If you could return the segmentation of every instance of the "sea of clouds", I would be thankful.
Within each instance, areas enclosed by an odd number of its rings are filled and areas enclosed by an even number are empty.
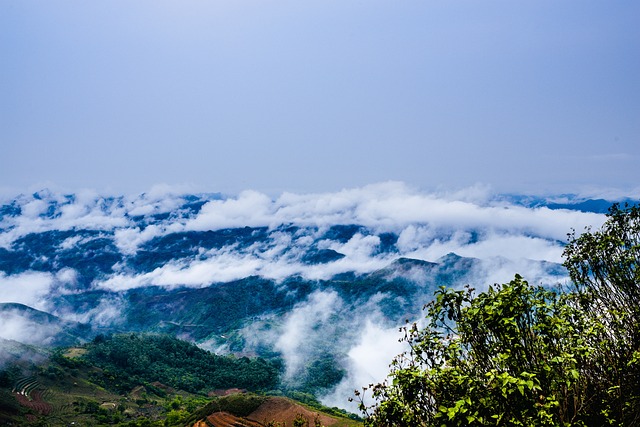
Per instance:
[[[90,288],[118,292],[150,285],[173,289],[179,287],[202,287],[252,276],[280,280],[295,275],[311,280],[327,279],[344,272],[369,273],[382,269],[401,256],[434,262],[450,253],[482,260],[471,284],[477,287],[509,281],[516,272],[535,283],[549,283],[554,280],[538,261],[561,263],[564,243],[572,229],[579,233],[587,227],[599,228],[605,220],[605,215],[542,207],[526,207],[494,194],[481,186],[454,192],[425,192],[398,182],[388,182],[334,192],[307,194],[284,193],[274,197],[255,191],[245,191],[233,196],[214,194],[187,195],[169,187],[158,187],[142,195],[109,197],[89,191],[68,195],[46,191],[0,200],[0,247],[10,251],[15,241],[32,233],[51,231],[90,230],[99,232],[90,236],[73,235],[60,244],[59,251],[71,250],[86,239],[109,238],[124,256],[134,256],[147,241],[176,232],[218,230],[247,227],[267,227],[269,239],[244,247],[232,244],[216,249],[194,248],[193,256],[171,260],[150,271],[133,271],[115,264],[111,275],[95,279]],[[315,340],[330,333],[339,336],[346,351],[342,363],[348,373],[337,388],[323,398],[325,403],[343,407],[353,389],[384,378],[391,358],[401,350],[396,325],[389,325],[375,309],[375,298],[358,313],[350,313],[338,294],[320,291],[294,307],[280,322],[280,328],[267,333],[248,329],[243,332],[248,341],[270,340],[285,359],[288,377],[298,375]],[[108,325],[118,320],[121,303],[115,296],[82,313],[61,313],[49,302],[52,294],[76,292],[77,273],[65,266],[57,271],[26,271],[15,275],[0,272],[0,302],[17,302],[73,320]],[[319,249],[331,249],[344,255],[341,259],[323,264],[306,264],[302,258],[312,244]],[[332,225],[362,225],[369,233],[358,232],[346,242],[321,238]],[[17,339],[31,330],[34,325],[19,325],[15,318],[6,319],[0,338]],[[398,236],[395,253],[381,251],[380,233],[393,233]],[[297,227],[295,233],[278,231],[287,226]],[[186,204],[196,201],[200,209],[189,209]]]
[[[200,197],[204,203],[199,211],[181,211],[186,197],[167,188],[159,188],[139,196],[108,198],[88,191],[71,196],[46,192],[11,200],[20,215],[4,215],[0,221],[0,247],[9,248],[19,238],[28,234],[54,230],[93,230],[105,232],[122,254],[133,255],[146,241],[175,232],[215,230],[239,227],[268,227],[273,230],[285,224],[303,228],[298,234],[271,232],[268,243],[240,250],[232,245],[198,253],[190,259],[170,262],[153,271],[139,272],[121,271],[116,265],[112,276],[95,283],[97,288],[122,290],[151,285],[168,287],[183,286],[199,287],[255,275],[279,280],[296,274],[311,279],[324,279],[345,271],[365,273],[382,268],[390,262],[388,254],[379,254],[380,239],[376,234],[388,232],[397,234],[398,256],[434,261],[451,252],[463,256],[483,259],[504,258],[517,262],[536,260],[560,263],[567,235],[573,228],[579,232],[588,226],[599,227],[604,221],[604,215],[567,210],[552,210],[545,207],[531,208],[514,204],[494,196],[481,187],[453,193],[424,193],[397,181],[330,193],[302,194],[284,193],[274,198],[255,191],[246,191],[231,197]],[[332,249],[345,255],[342,259],[323,265],[310,265],[299,260],[303,253],[329,227],[338,224],[356,224],[369,228],[371,235],[357,234],[348,242],[328,241],[318,242],[318,248]],[[169,213],[169,218],[140,225],[139,218]],[[61,249],[70,249],[82,240],[75,236],[62,243]]]

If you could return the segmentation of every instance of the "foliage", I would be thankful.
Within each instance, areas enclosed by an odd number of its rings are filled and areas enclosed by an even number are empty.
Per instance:
[[[164,426],[171,426],[184,425],[185,421],[189,418],[189,413],[184,410],[175,409],[168,412],[165,419]]]
[[[16,380],[23,376],[24,376],[24,372],[23,367],[18,364],[10,364],[4,367],[4,369],[0,370],[0,388],[10,388],[15,384]]]
[[[636,425],[640,424],[640,276],[638,270],[640,259],[640,208],[613,205],[602,229],[596,233],[588,229],[579,237],[572,233],[564,253],[565,264],[576,287],[569,292],[558,293],[541,287],[532,287],[518,275],[509,283],[476,295],[472,288],[458,291],[441,287],[434,300],[425,307],[427,313],[425,326],[411,325],[401,329],[410,349],[394,359],[390,376],[385,382],[364,388],[363,393],[356,392],[368,426],[476,426],[490,425],[549,426]],[[368,407],[364,402],[364,393],[370,389],[376,402]]]
[[[308,418],[304,415],[300,413],[298,413],[294,419],[292,423],[293,427],[310,427],[310,422]],[[314,415],[313,423],[313,427],[324,427],[321,422],[320,419],[319,414]]]
[[[239,417],[246,417],[257,409],[266,399],[266,397],[253,394],[236,393],[219,398],[219,399],[213,403],[217,410],[228,412]]]
[[[212,413],[224,411],[239,417],[244,417],[255,411],[267,398],[266,396],[257,395],[253,393],[236,393],[226,396],[215,398],[199,409],[194,411],[188,419],[191,425],[197,421],[205,418]]]
[[[327,353],[308,364],[302,379],[302,384],[297,389],[315,394],[321,391],[326,390],[339,383],[343,378],[346,372],[342,369],[334,356]]]
[[[119,424],[119,426],[124,427],[162,427],[164,424],[164,422],[158,421],[153,421],[145,417],[138,417],[137,419],[124,423]]]
[[[599,231],[591,233],[589,228],[586,233],[576,237],[575,231],[569,235],[569,242],[564,251],[566,260],[564,264],[576,284],[592,298],[589,307],[598,311],[608,325],[620,326],[629,332],[622,337],[632,347],[637,344],[640,333],[640,270],[638,265],[640,260],[640,206],[634,206],[623,209],[615,204],[610,210],[607,221]]]
[[[421,329],[415,324],[402,328],[411,350],[399,356],[392,363],[391,381],[373,386],[373,396],[380,404],[368,409],[361,402],[361,409],[371,411],[364,424],[371,426],[419,426],[518,425],[522,426],[601,425],[606,421],[590,409],[589,388],[584,375],[584,367],[588,365],[592,351],[583,338],[595,333],[596,329],[576,306],[571,294],[559,294],[541,287],[533,287],[517,275],[511,282],[476,295],[473,289],[457,291],[442,287],[436,294],[436,299],[426,306],[427,326]]]
[[[569,236],[569,242],[564,251],[565,265],[576,287],[583,309],[604,325],[593,344],[598,350],[594,357],[592,375],[600,400],[606,400],[611,405],[610,414],[627,425],[639,425],[640,418],[640,268],[640,206],[614,206],[610,209],[607,221],[599,231],[593,232],[589,229],[579,237],[573,231]]]
[[[273,388],[278,382],[279,372],[275,365],[261,358],[250,359],[215,355],[192,344],[172,337],[162,335],[124,334],[99,339],[87,346],[87,352],[82,357],[102,369],[102,374],[94,379],[106,387],[125,392],[140,384],[148,384],[157,381],[174,388],[196,393],[211,389],[236,387],[254,390]]]
[[[307,418],[303,415],[299,413],[298,413],[293,421],[293,427],[309,427],[309,422]]]
[[[13,416],[21,414],[22,410],[21,406],[18,403],[13,394],[6,390],[0,389],[0,425],[13,425],[9,423],[9,422]]]

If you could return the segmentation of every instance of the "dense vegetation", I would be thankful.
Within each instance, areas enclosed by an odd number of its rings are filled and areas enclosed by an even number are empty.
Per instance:
[[[66,426],[77,425],[135,427],[150,427],[189,426],[215,412],[224,411],[239,417],[245,417],[267,400],[291,398],[318,413],[338,417],[342,426],[356,424],[344,410],[323,407],[313,395],[293,389],[271,390],[271,386],[278,378],[278,365],[264,360],[216,356],[189,343],[169,336],[157,335],[141,335],[129,333],[111,336],[98,336],[93,342],[80,346],[52,350],[49,357],[42,356],[38,363],[22,361],[3,366],[0,370],[0,425]],[[215,396],[202,394],[218,388],[260,389],[259,393],[243,392],[220,396],[230,390],[218,390]],[[331,375],[332,360],[328,359],[314,367],[321,377]],[[27,346],[19,345],[23,353]],[[329,373],[320,372],[324,367]],[[274,413],[275,420],[281,415]],[[284,425],[275,421],[273,425]]]
[[[190,419],[194,422],[200,419],[204,419],[210,414],[214,412],[225,411],[239,417],[246,417],[258,408],[267,398],[267,396],[247,393],[248,394],[234,394],[214,399],[193,413]]]
[[[16,240],[9,250],[0,248],[0,270],[13,275],[30,270],[50,272],[68,265],[79,275],[54,301],[59,312],[90,311],[109,300],[123,310],[118,320],[99,331],[160,332],[170,335],[102,335],[84,346],[98,331],[14,304],[4,304],[0,312],[15,312],[37,324],[59,325],[66,341],[52,340],[55,345],[75,346],[53,351],[54,358],[44,363],[50,349],[37,358],[39,365],[0,369],[0,425],[4,414],[17,426],[30,416],[50,423],[54,419],[99,425],[161,425],[180,425],[208,401],[202,394],[214,389],[231,388],[272,391],[266,394],[287,396],[323,412],[344,415],[344,411],[324,409],[315,398],[339,383],[347,373],[342,368],[348,341],[338,337],[359,332],[339,316],[365,314],[374,295],[377,309],[393,322],[413,315],[437,286],[443,286],[427,309],[427,320],[404,329],[412,351],[395,359],[390,381],[372,388],[379,404],[369,408],[368,425],[640,425],[638,413],[640,381],[640,295],[637,265],[640,254],[638,210],[614,207],[603,230],[570,236],[565,263],[574,283],[564,291],[530,286],[522,277],[479,294],[469,288],[458,292],[447,287],[465,281],[480,261],[449,254],[435,263],[399,257],[390,267],[368,274],[343,273],[328,280],[313,281],[291,276],[281,283],[256,276],[200,288],[151,286],[115,293],[91,285],[92,281],[110,276],[116,263],[128,273],[144,273],[171,262],[190,259],[212,248],[268,248],[275,234],[302,235],[305,230],[284,226],[274,231],[259,227],[197,232],[171,233],[142,244],[136,254],[120,253],[110,231],[67,230],[28,234]],[[321,324],[303,347],[307,363],[295,377],[279,384],[281,367],[271,333],[247,350],[242,328],[252,323],[264,332],[281,330],[291,310],[305,305],[316,291],[336,292],[344,304],[334,323]],[[356,234],[369,235],[373,232],[357,225],[337,225],[316,236],[318,241],[306,248],[302,260],[313,265],[333,262],[345,256],[316,243],[325,240],[346,243]],[[235,353],[253,351],[268,360],[215,355],[169,336],[187,336],[197,341],[211,340]],[[246,409],[261,399],[249,393],[231,398],[216,398],[216,408],[240,403]],[[398,256],[397,235],[380,233],[380,253]],[[22,346],[11,360],[30,360]],[[14,389],[29,391],[19,403]],[[420,282],[413,280],[413,272],[420,272]]]
[[[497,285],[477,295],[473,289],[457,291],[442,287],[436,294],[436,298],[425,307],[427,315],[424,326],[410,325],[403,329],[410,350],[394,359],[389,380],[363,389],[372,391],[375,403],[367,407],[363,393],[357,392],[368,426],[474,426],[505,425],[532,426],[595,426],[605,425],[634,426],[640,423],[640,279],[638,269],[640,261],[640,209],[636,207],[621,208],[614,206],[608,215],[608,220],[599,232],[588,230],[580,237],[571,234],[565,253],[565,264],[574,283],[573,288],[563,292],[531,286],[518,275],[509,284]]]
[[[594,400],[606,401],[610,407],[610,417],[624,425],[640,425],[640,205],[622,209],[615,204],[610,210],[607,221],[599,231],[594,232],[590,230],[578,237],[573,232],[565,252],[565,264],[576,286],[576,292],[580,297],[581,306],[600,327],[597,335],[589,344],[596,348],[587,374],[594,389]]]
[[[149,384],[157,381],[167,386],[195,393],[225,388],[239,388],[251,390],[266,390],[275,388],[279,380],[279,366],[260,358],[236,358],[232,356],[218,356],[187,342],[165,335],[137,334],[124,334],[109,336],[99,336],[87,347],[87,351],[83,358],[103,370],[95,379],[106,387],[123,391],[128,391],[139,384]]]

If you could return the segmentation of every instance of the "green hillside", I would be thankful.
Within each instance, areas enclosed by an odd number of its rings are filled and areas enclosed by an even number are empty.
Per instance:
[[[121,334],[110,336],[100,335],[90,343],[75,347],[59,348],[50,352],[49,358],[44,352],[39,362],[25,362],[15,359],[4,364],[0,371],[0,425],[13,426],[129,426],[192,426],[198,420],[209,416],[213,408],[223,408],[234,416],[243,417],[248,409],[254,410],[271,395],[278,395],[280,368],[278,362],[254,358],[215,355],[192,344],[167,335],[141,334]],[[345,419],[337,425],[353,425],[354,421],[347,418],[339,411],[323,408],[309,396],[299,393],[307,401],[307,413],[322,413],[326,409],[330,414],[322,415],[333,419]],[[230,390],[241,393],[235,397],[225,396]]]

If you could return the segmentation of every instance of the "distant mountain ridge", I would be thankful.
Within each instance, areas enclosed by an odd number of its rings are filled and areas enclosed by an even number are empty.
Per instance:
[[[29,344],[43,345],[47,347],[67,346],[83,342],[91,338],[94,333],[91,325],[65,320],[53,315],[19,303],[0,303],[0,328],[3,339],[9,338],[22,343]]]
[[[244,192],[234,198],[218,195],[147,194],[136,197],[104,197],[94,194],[62,195],[47,191],[20,196],[0,205],[0,307],[6,327],[0,336],[24,343],[53,346],[82,343],[102,333],[157,332],[182,337],[214,352],[256,356],[283,361],[283,381],[290,387],[334,399],[353,384],[368,382],[356,376],[371,375],[358,355],[362,351],[383,356],[377,335],[390,333],[407,319],[420,319],[422,307],[439,286],[460,287],[467,284],[481,289],[495,282],[510,280],[516,272],[536,283],[552,285],[567,279],[559,260],[567,232],[603,221],[601,214],[581,210],[601,210],[609,202],[562,199],[564,203],[532,198],[502,196],[474,202],[418,193],[396,186],[381,186],[326,195],[284,195],[274,200],[256,192]],[[328,373],[321,382],[314,378],[316,372]]]
[[[574,194],[565,194],[548,198],[525,196],[509,195],[504,198],[518,204],[529,207],[547,207],[554,210],[561,209],[604,214],[608,212],[611,207],[615,204],[626,205],[635,205],[640,204],[640,200],[628,197],[623,197],[610,200],[602,198],[586,198],[578,196]]]

